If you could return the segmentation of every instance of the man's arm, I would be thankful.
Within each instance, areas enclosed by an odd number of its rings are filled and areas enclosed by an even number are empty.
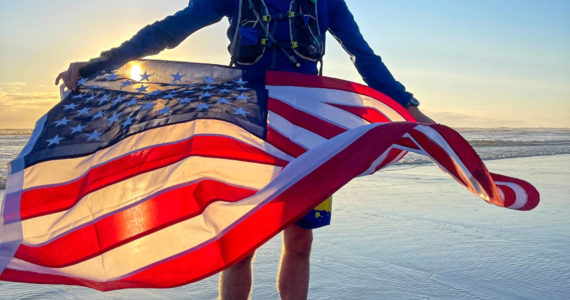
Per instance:
[[[413,95],[405,90],[405,88],[400,82],[396,81],[379,56],[375,54],[363,37],[355,21],[344,0],[331,0],[329,6],[330,32],[339,42],[349,54],[358,71],[368,85],[384,93],[392,98],[405,107],[410,106]]]
[[[192,0],[187,7],[168,17],[145,27],[129,40],[125,42],[118,47],[102,52],[100,57],[91,60],[90,62],[72,63],[67,71],[61,73],[56,79],[56,85],[62,78],[67,87],[73,90],[77,89],[76,82],[79,76],[80,70],[82,76],[88,76],[92,73],[117,67],[131,60],[158,53],[167,48],[174,48],[191,34],[201,28],[217,22],[224,16],[230,15],[234,5],[235,1],[229,0]]]
[[[228,14],[229,5],[233,5],[233,1],[221,0],[192,0],[187,7],[168,17],[145,27],[129,40],[125,42],[120,46],[102,53],[102,58],[110,60],[117,60],[123,63],[133,59],[156,54],[167,48],[170,49],[178,45],[191,34],[199,29],[217,22],[224,16]]]

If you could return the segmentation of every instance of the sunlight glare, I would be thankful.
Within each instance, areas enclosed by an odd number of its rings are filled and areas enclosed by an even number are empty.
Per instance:
[[[133,64],[131,68],[130,75],[131,80],[140,81],[142,77],[142,70],[139,64]]]

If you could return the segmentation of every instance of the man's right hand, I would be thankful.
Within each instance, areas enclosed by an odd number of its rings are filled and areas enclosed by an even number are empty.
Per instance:
[[[415,118],[418,123],[424,123],[431,124],[435,124],[436,122],[429,117],[424,114],[419,110],[418,106],[411,105],[406,108],[409,113]]]
[[[74,62],[76,63],[71,63],[67,71],[61,72],[57,77],[55,81],[55,85],[58,85],[60,80],[63,79],[63,82],[66,87],[71,90],[76,91],[77,91],[77,82],[80,76],[79,71],[84,67],[90,63],[88,62]]]

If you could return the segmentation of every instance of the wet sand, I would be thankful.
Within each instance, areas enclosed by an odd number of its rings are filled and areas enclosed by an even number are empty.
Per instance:
[[[341,190],[334,196],[332,225],[316,231],[312,260],[310,299],[566,299],[570,292],[570,161],[570,155],[549,156],[498,160],[485,162],[491,171],[524,179],[534,184],[541,193],[541,204],[531,212],[520,212],[492,206],[475,197],[433,165],[427,165],[391,168],[371,176],[356,179]],[[217,275],[194,284],[166,290],[124,290],[105,293],[78,287],[36,285],[0,282],[0,299],[136,299],[215,299],[217,295]],[[280,254],[280,236],[261,247],[256,256],[253,299],[279,299],[275,287],[275,277]]]

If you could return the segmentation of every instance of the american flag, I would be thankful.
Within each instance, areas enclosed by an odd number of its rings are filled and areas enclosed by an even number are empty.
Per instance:
[[[82,285],[101,290],[144,287],[172,287],[193,282],[214,274],[240,260],[302,216],[355,177],[373,173],[397,161],[410,151],[428,156],[445,172],[487,202],[514,209],[529,210],[538,205],[539,195],[532,185],[519,179],[490,173],[475,152],[459,134],[446,126],[417,124],[404,108],[381,93],[365,86],[332,78],[282,72],[269,72],[263,81],[239,69],[213,65],[160,61],[134,61],[112,72],[81,80],[79,92],[65,93],[60,103],[39,120],[28,144],[17,159],[11,163],[0,223],[0,280],[41,283]]]

